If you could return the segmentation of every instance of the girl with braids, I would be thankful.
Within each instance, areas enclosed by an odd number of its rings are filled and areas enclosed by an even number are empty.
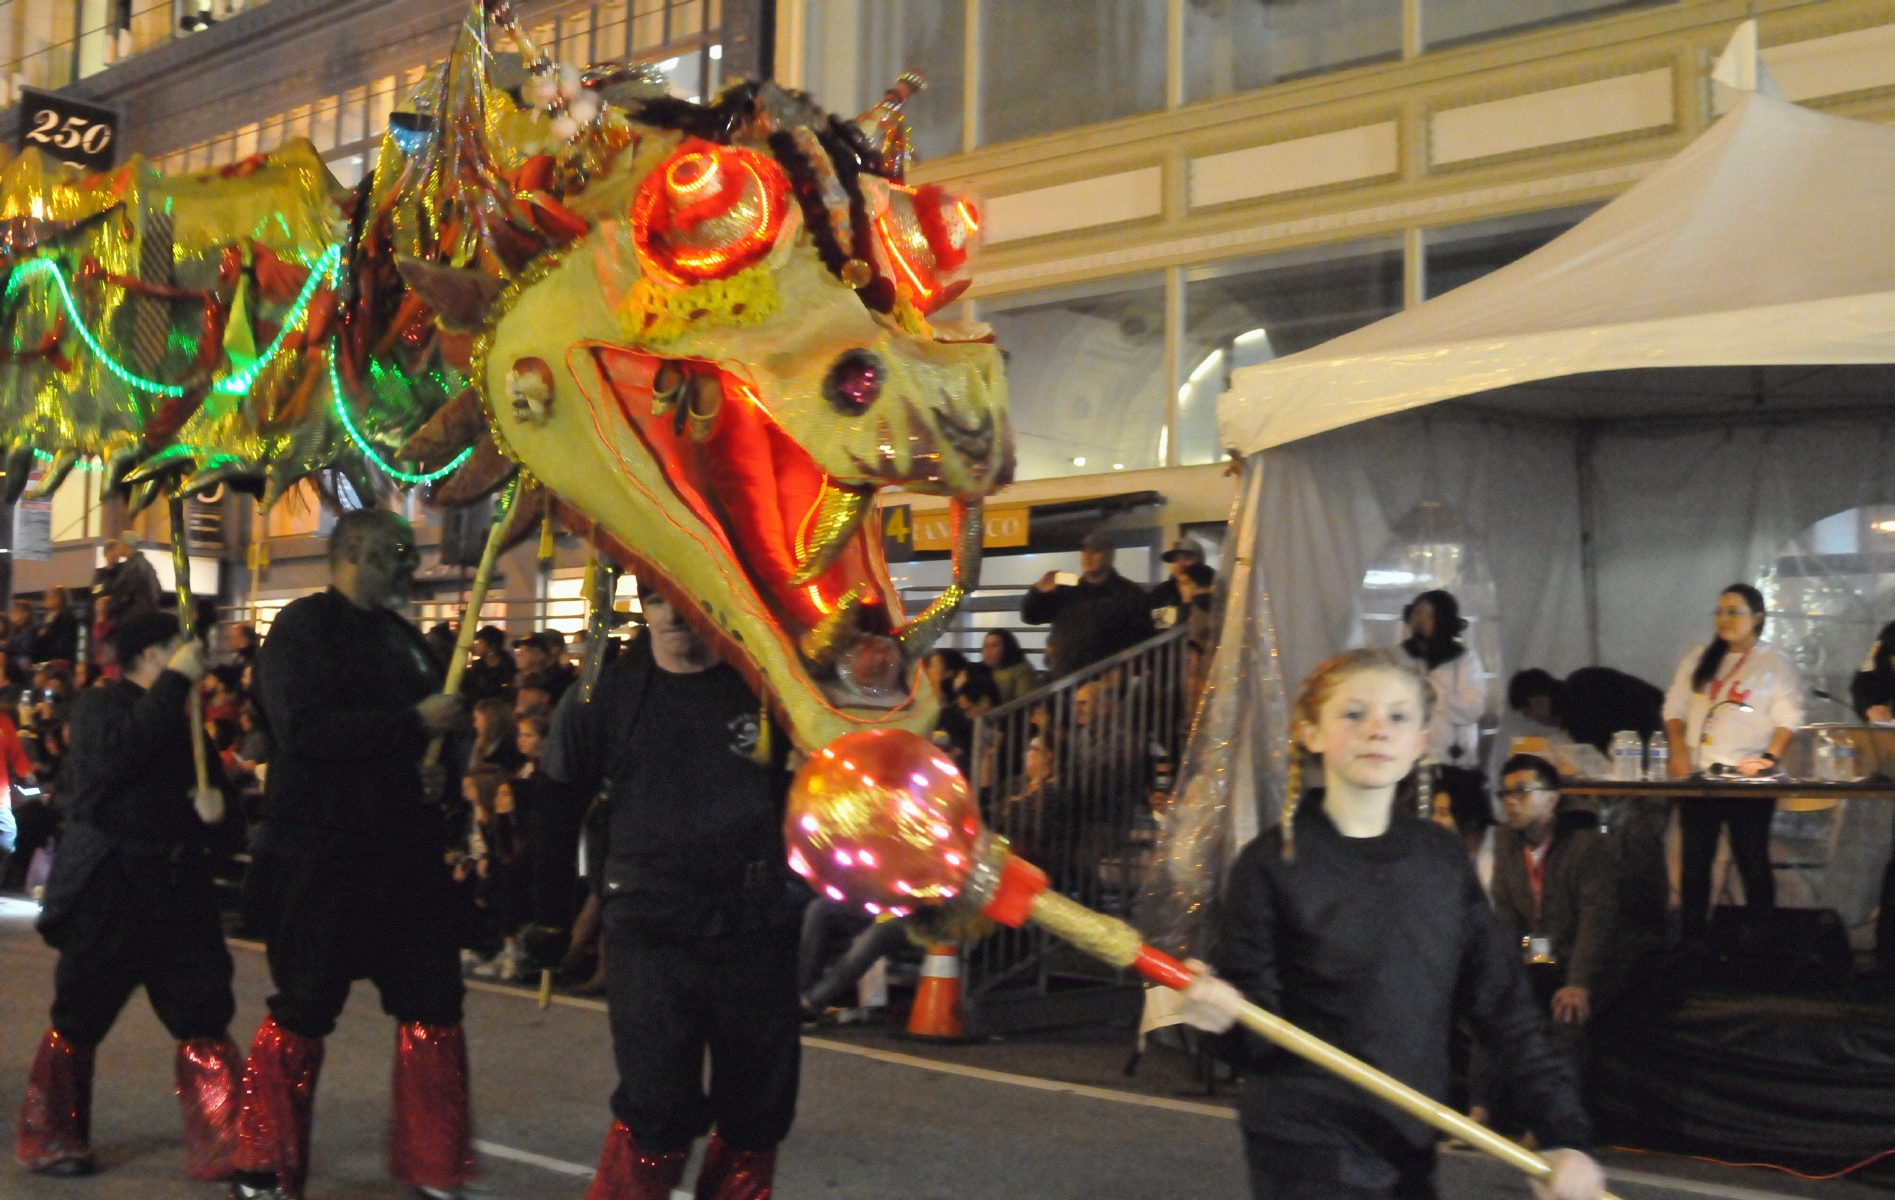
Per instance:
[[[1233,868],[1221,909],[1214,957],[1218,975],[1195,963],[1200,977],[1187,996],[1187,1021],[1226,1036],[1227,1054],[1248,1072],[1239,1107],[1253,1196],[1261,1200],[1433,1200],[1437,1135],[1430,1127],[1232,1024],[1228,1014],[1238,993],[1438,1100],[1448,1099],[1450,1035],[1463,1018],[1510,1080],[1555,1173],[1535,1194],[1566,1200],[1593,1200],[1603,1193],[1603,1174],[1586,1154],[1591,1132],[1568,1067],[1548,1046],[1519,954],[1499,930],[1460,838],[1418,815],[1410,797],[1427,738],[1434,692],[1412,659],[1398,650],[1355,650],[1325,662],[1304,683],[1292,714],[1289,800],[1281,823],[1246,846]],[[1303,790],[1318,766],[1325,786]]]
[[[1804,718],[1803,683],[1795,661],[1781,648],[1759,639],[1766,620],[1764,599],[1755,587],[1737,582],[1722,591],[1713,614],[1715,636],[1707,645],[1683,655],[1662,711],[1670,747],[1669,772],[1680,779],[1694,773],[1752,776],[1772,774]],[[1741,785],[1730,796],[1680,799],[1682,855],[1681,890],[1683,933],[1687,942],[1703,940],[1707,932],[1712,868],[1721,827],[1728,823],[1732,855],[1743,881],[1746,906],[1760,910],[1774,907],[1775,887],[1768,847],[1775,800],[1742,793]]]

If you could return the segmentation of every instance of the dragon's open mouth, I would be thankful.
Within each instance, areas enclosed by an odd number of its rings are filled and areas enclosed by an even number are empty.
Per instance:
[[[809,672],[839,706],[891,707],[903,702],[909,691],[907,666],[927,650],[964,593],[959,586],[907,625],[867,517],[873,489],[838,482],[786,434],[744,382],[708,363],[667,359],[620,347],[590,342],[581,349],[591,356],[620,416],[660,466],[675,496],[713,534],[791,639]],[[978,504],[956,505],[978,548]]]

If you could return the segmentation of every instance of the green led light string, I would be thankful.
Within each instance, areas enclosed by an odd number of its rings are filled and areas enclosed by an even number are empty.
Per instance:
[[[80,339],[109,372],[132,389],[176,399],[186,394],[182,386],[154,381],[138,375],[110,354],[86,325],[63,271],[53,259],[39,257],[17,267],[7,289],[8,299],[23,283],[49,276]],[[314,297],[326,279],[339,282],[342,254],[341,245],[330,246],[310,270],[310,275],[288,312],[277,334],[263,354],[244,369],[216,380],[210,390],[223,395],[246,394],[259,376],[281,350],[287,337],[301,324]]]
[[[460,467],[473,453],[471,448],[465,449],[447,464],[433,471],[422,473],[412,473],[401,470],[386,460],[376,451],[356,425],[349,411],[343,383],[336,365],[339,348],[333,339],[327,356],[334,409],[349,438],[361,453],[380,470],[398,482],[409,485],[424,485],[443,478]]]

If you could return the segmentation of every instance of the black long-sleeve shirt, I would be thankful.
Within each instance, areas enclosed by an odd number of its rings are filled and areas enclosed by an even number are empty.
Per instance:
[[[178,848],[209,849],[221,839],[200,820],[193,805],[195,771],[188,706],[191,683],[184,675],[167,670],[147,690],[123,678],[84,692],[73,709],[70,763],[71,819],[91,825],[125,849],[162,855]],[[217,754],[210,753],[207,760],[211,785],[223,789],[224,780]],[[226,826],[235,828],[236,797],[227,795]]]
[[[256,658],[256,682],[273,749],[263,805],[265,847],[281,853],[346,855],[426,852],[439,855],[443,838],[439,812],[423,802],[418,766],[430,739],[414,706],[441,687],[441,667],[415,626],[391,611],[360,609],[334,588],[294,601],[277,616]]]
[[[1294,860],[1282,859],[1280,829],[1258,836],[1239,856],[1228,884],[1214,966],[1249,999],[1437,1100],[1448,1099],[1450,1038],[1456,1020],[1466,1017],[1513,1087],[1542,1145],[1584,1149],[1590,1145],[1590,1127],[1564,1060],[1551,1051],[1515,946],[1507,944],[1486,901],[1465,847],[1453,833],[1399,811],[1379,838],[1344,838],[1323,811],[1319,793],[1306,797],[1297,814]],[[1245,1129],[1283,1142],[1373,1148],[1385,1156],[1425,1149],[1437,1136],[1431,1128],[1320,1068],[1239,1029],[1230,1038],[1231,1054],[1252,1069],[1240,1099]]]
[[[780,727],[770,730],[770,762],[755,761],[758,740],[764,733],[758,700],[740,674],[726,663],[696,673],[672,673],[656,665],[647,638],[640,638],[603,670],[589,704],[575,693],[562,702],[555,716],[543,769],[549,779],[581,796],[607,795],[607,836],[602,870],[592,877],[593,889],[607,901],[625,905],[637,926],[672,937],[707,937],[793,922],[810,897],[786,866],[782,824],[790,777],[787,765],[789,739]]]

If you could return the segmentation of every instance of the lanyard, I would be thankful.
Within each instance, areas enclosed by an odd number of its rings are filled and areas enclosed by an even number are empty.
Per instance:
[[[1728,671],[1720,673],[1714,682],[1718,685],[1725,685],[1735,682],[1753,647],[1742,653]],[[1712,698],[1714,702],[1718,699],[1717,692],[1727,690],[1721,686],[1717,686],[1713,692]]]

